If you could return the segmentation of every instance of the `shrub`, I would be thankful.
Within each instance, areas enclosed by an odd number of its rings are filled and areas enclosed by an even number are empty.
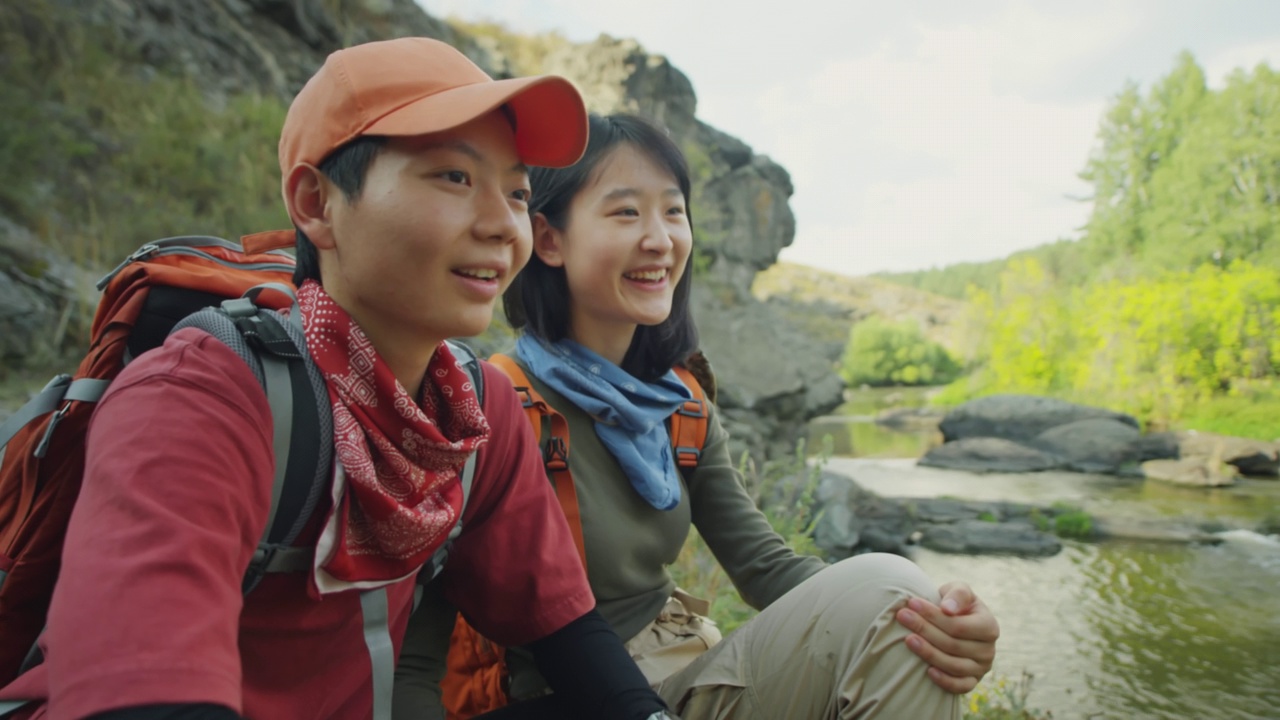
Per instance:
[[[949,383],[959,374],[960,366],[942,346],[925,338],[918,326],[913,321],[892,322],[872,317],[855,324],[851,330],[840,373],[847,385],[856,386],[865,384],[874,386],[897,385],[928,385]]]
[[[1090,515],[1080,510],[1071,510],[1058,515],[1054,519],[1054,530],[1056,534],[1062,537],[1081,539],[1087,539],[1093,535],[1093,521]]]

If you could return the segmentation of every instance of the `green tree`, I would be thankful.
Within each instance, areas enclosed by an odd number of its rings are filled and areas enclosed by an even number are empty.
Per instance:
[[[1177,58],[1174,69],[1154,86],[1144,99],[1137,85],[1131,82],[1117,95],[1101,124],[1094,150],[1081,176],[1094,186],[1093,209],[1087,228],[1085,241],[1095,265],[1103,265],[1115,258],[1132,258],[1140,253],[1148,238],[1141,218],[1153,202],[1152,181],[1157,169],[1169,162],[1198,116],[1207,95],[1204,73],[1190,53],[1184,51]]]
[[[957,363],[942,346],[925,338],[918,325],[912,321],[892,322],[876,317],[871,317],[853,325],[842,363],[841,376],[848,385],[924,385],[951,382],[958,374],[960,369]]]
[[[1280,249],[1275,242],[1280,211],[1280,75],[1261,64],[1251,75],[1238,70],[1228,79],[1226,87],[1211,98],[1168,164],[1159,168],[1152,180],[1153,203],[1141,221],[1147,241],[1145,265],[1186,269],[1208,261],[1224,267],[1237,258],[1280,265]]]

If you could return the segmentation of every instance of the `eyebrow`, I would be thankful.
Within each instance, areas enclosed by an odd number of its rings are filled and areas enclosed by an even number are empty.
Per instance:
[[[469,143],[461,140],[454,140],[445,142],[427,144],[423,147],[423,151],[440,149],[449,150],[457,152],[467,156],[478,162],[482,162],[485,160],[484,155]],[[511,172],[529,174],[529,168],[524,162],[516,162],[510,169]]]
[[[603,202],[609,202],[625,198],[635,197],[641,194],[639,190],[635,188],[623,187],[612,190],[603,197]],[[684,196],[679,187],[672,187],[662,192],[663,197],[672,196]]]

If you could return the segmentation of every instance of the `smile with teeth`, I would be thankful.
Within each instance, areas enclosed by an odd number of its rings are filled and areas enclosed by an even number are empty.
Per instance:
[[[458,274],[483,280],[491,280],[496,279],[498,273],[495,269],[477,268],[464,268],[455,270]]]
[[[666,277],[668,271],[661,269],[657,270],[638,271],[623,274],[625,278],[646,282],[655,282],[660,281]]]

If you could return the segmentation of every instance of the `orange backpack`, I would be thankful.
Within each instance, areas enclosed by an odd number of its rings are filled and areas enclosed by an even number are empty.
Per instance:
[[[447,673],[441,684],[444,704],[448,720],[463,720],[507,705],[505,649],[484,637],[459,615],[450,642],[447,660]],[[523,405],[527,419],[539,433],[546,473],[569,525],[575,545],[585,568],[586,559],[581,518],[573,479],[569,469],[569,438],[567,420],[546,402],[533,387],[524,371],[508,355],[496,354],[488,360],[510,378]],[[694,398],[684,403],[671,417],[669,430],[677,464],[684,471],[691,471],[697,467],[706,439],[708,422],[707,393],[691,372],[683,367],[675,367],[676,374],[692,392]]]

